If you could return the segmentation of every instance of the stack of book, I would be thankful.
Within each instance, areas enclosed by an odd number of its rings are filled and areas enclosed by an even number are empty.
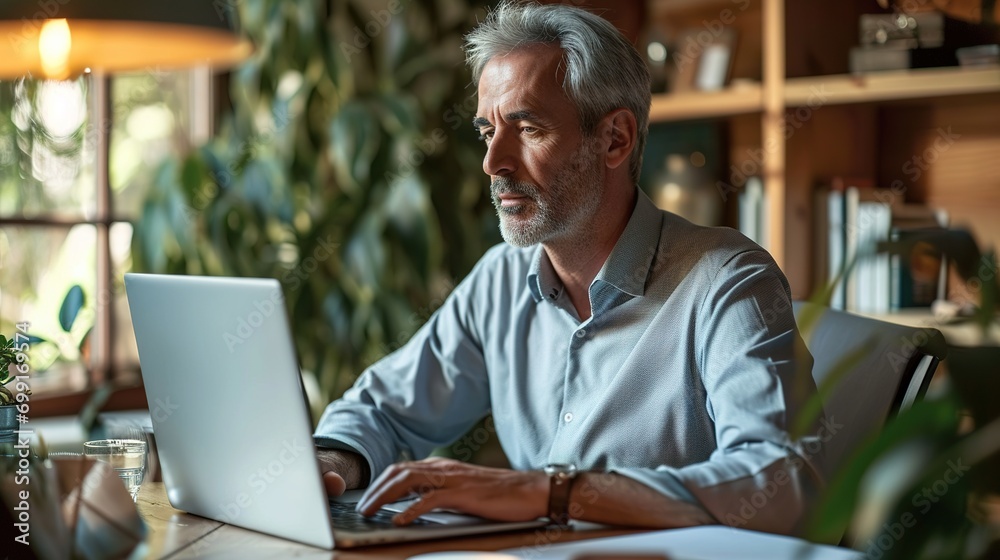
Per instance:
[[[766,207],[764,196],[764,188],[761,178],[756,176],[750,176],[739,195],[739,230],[747,237],[762,247],[767,248],[766,234],[767,230]]]
[[[834,308],[865,313],[886,313],[908,307],[927,307],[944,293],[946,265],[940,252],[926,243],[904,243],[910,248],[904,253],[879,252],[879,244],[888,241],[909,241],[916,238],[928,229],[946,227],[948,219],[945,212],[917,204],[904,203],[902,190],[875,188],[870,181],[837,178],[815,190],[814,266],[817,289],[833,284],[830,306]]]

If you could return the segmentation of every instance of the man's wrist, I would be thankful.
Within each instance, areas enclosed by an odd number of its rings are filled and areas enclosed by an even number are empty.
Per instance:
[[[317,447],[316,452],[323,473],[332,471],[341,476],[344,480],[348,489],[355,489],[367,486],[371,479],[370,467],[366,459],[361,455],[355,452],[341,449],[337,449]]]
[[[548,518],[554,523],[561,526],[567,526],[570,518],[570,502],[572,486],[576,479],[578,471],[574,464],[550,464],[545,467],[544,472],[549,478]]]

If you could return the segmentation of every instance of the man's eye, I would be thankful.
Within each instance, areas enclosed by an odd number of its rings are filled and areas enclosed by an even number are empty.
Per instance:
[[[492,138],[494,134],[494,131],[490,130],[486,131],[482,131],[479,136],[479,140],[489,142]]]
[[[521,128],[522,132],[529,134],[533,134],[537,132],[537,128],[533,127],[523,127]]]

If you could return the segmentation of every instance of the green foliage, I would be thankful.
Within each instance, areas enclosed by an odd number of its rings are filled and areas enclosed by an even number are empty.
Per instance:
[[[252,58],[231,73],[231,106],[216,137],[183,159],[167,161],[156,173],[132,243],[134,269],[155,272],[278,278],[282,283],[302,368],[317,375],[324,399],[336,398],[365,366],[402,344],[429,316],[442,296],[499,237],[481,166],[482,150],[470,125],[477,105],[460,49],[461,37],[483,13],[475,3],[435,0],[412,0],[403,2],[250,0],[238,4],[244,29],[257,48]]]
[[[14,379],[10,371],[10,366],[17,364],[17,353],[14,339],[7,339],[4,335],[0,334],[0,406],[9,404],[14,402],[14,397],[10,391],[4,386]]]
[[[26,352],[28,345],[33,338],[19,333],[9,339],[0,333],[0,406],[8,405],[15,402],[15,398],[9,389],[5,386],[15,380],[16,376],[11,371],[12,367],[19,373],[25,373],[27,369],[26,360]],[[25,342],[18,343],[23,338]],[[31,394],[29,389],[26,394]]]
[[[59,322],[62,329],[66,332],[70,332],[79,312],[83,308],[85,300],[83,290],[80,285],[73,285],[70,289],[64,299],[60,308],[59,315]]]
[[[971,234],[963,230],[930,230],[903,243],[885,243],[880,250],[908,255],[913,243],[928,243],[945,254],[968,288],[980,295],[973,314],[954,321],[976,324],[982,331],[982,346],[949,348],[945,363],[948,371],[947,388],[937,398],[918,402],[892,419],[882,431],[872,436],[835,480],[829,481],[823,501],[810,522],[809,537],[826,543],[838,536],[829,531],[852,523],[857,548],[865,550],[870,558],[919,560],[924,559],[993,559],[1000,549],[995,532],[976,513],[981,498],[1000,495],[1000,411],[995,396],[1000,393],[1000,342],[991,333],[997,329],[997,304],[1000,291],[994,254],[981,252]],[[853,352],[844,358],[844,369],[849,369],[855,356]],[[829,289],[818,298],[829,297]]]

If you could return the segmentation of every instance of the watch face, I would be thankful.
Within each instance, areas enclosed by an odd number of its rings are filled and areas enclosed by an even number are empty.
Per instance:
[[[573,464],[549,464],[544,468],[544,472],[548,475],[551,476],[558,474],[572,475],[576,474],[577,470],[576,466]]]

